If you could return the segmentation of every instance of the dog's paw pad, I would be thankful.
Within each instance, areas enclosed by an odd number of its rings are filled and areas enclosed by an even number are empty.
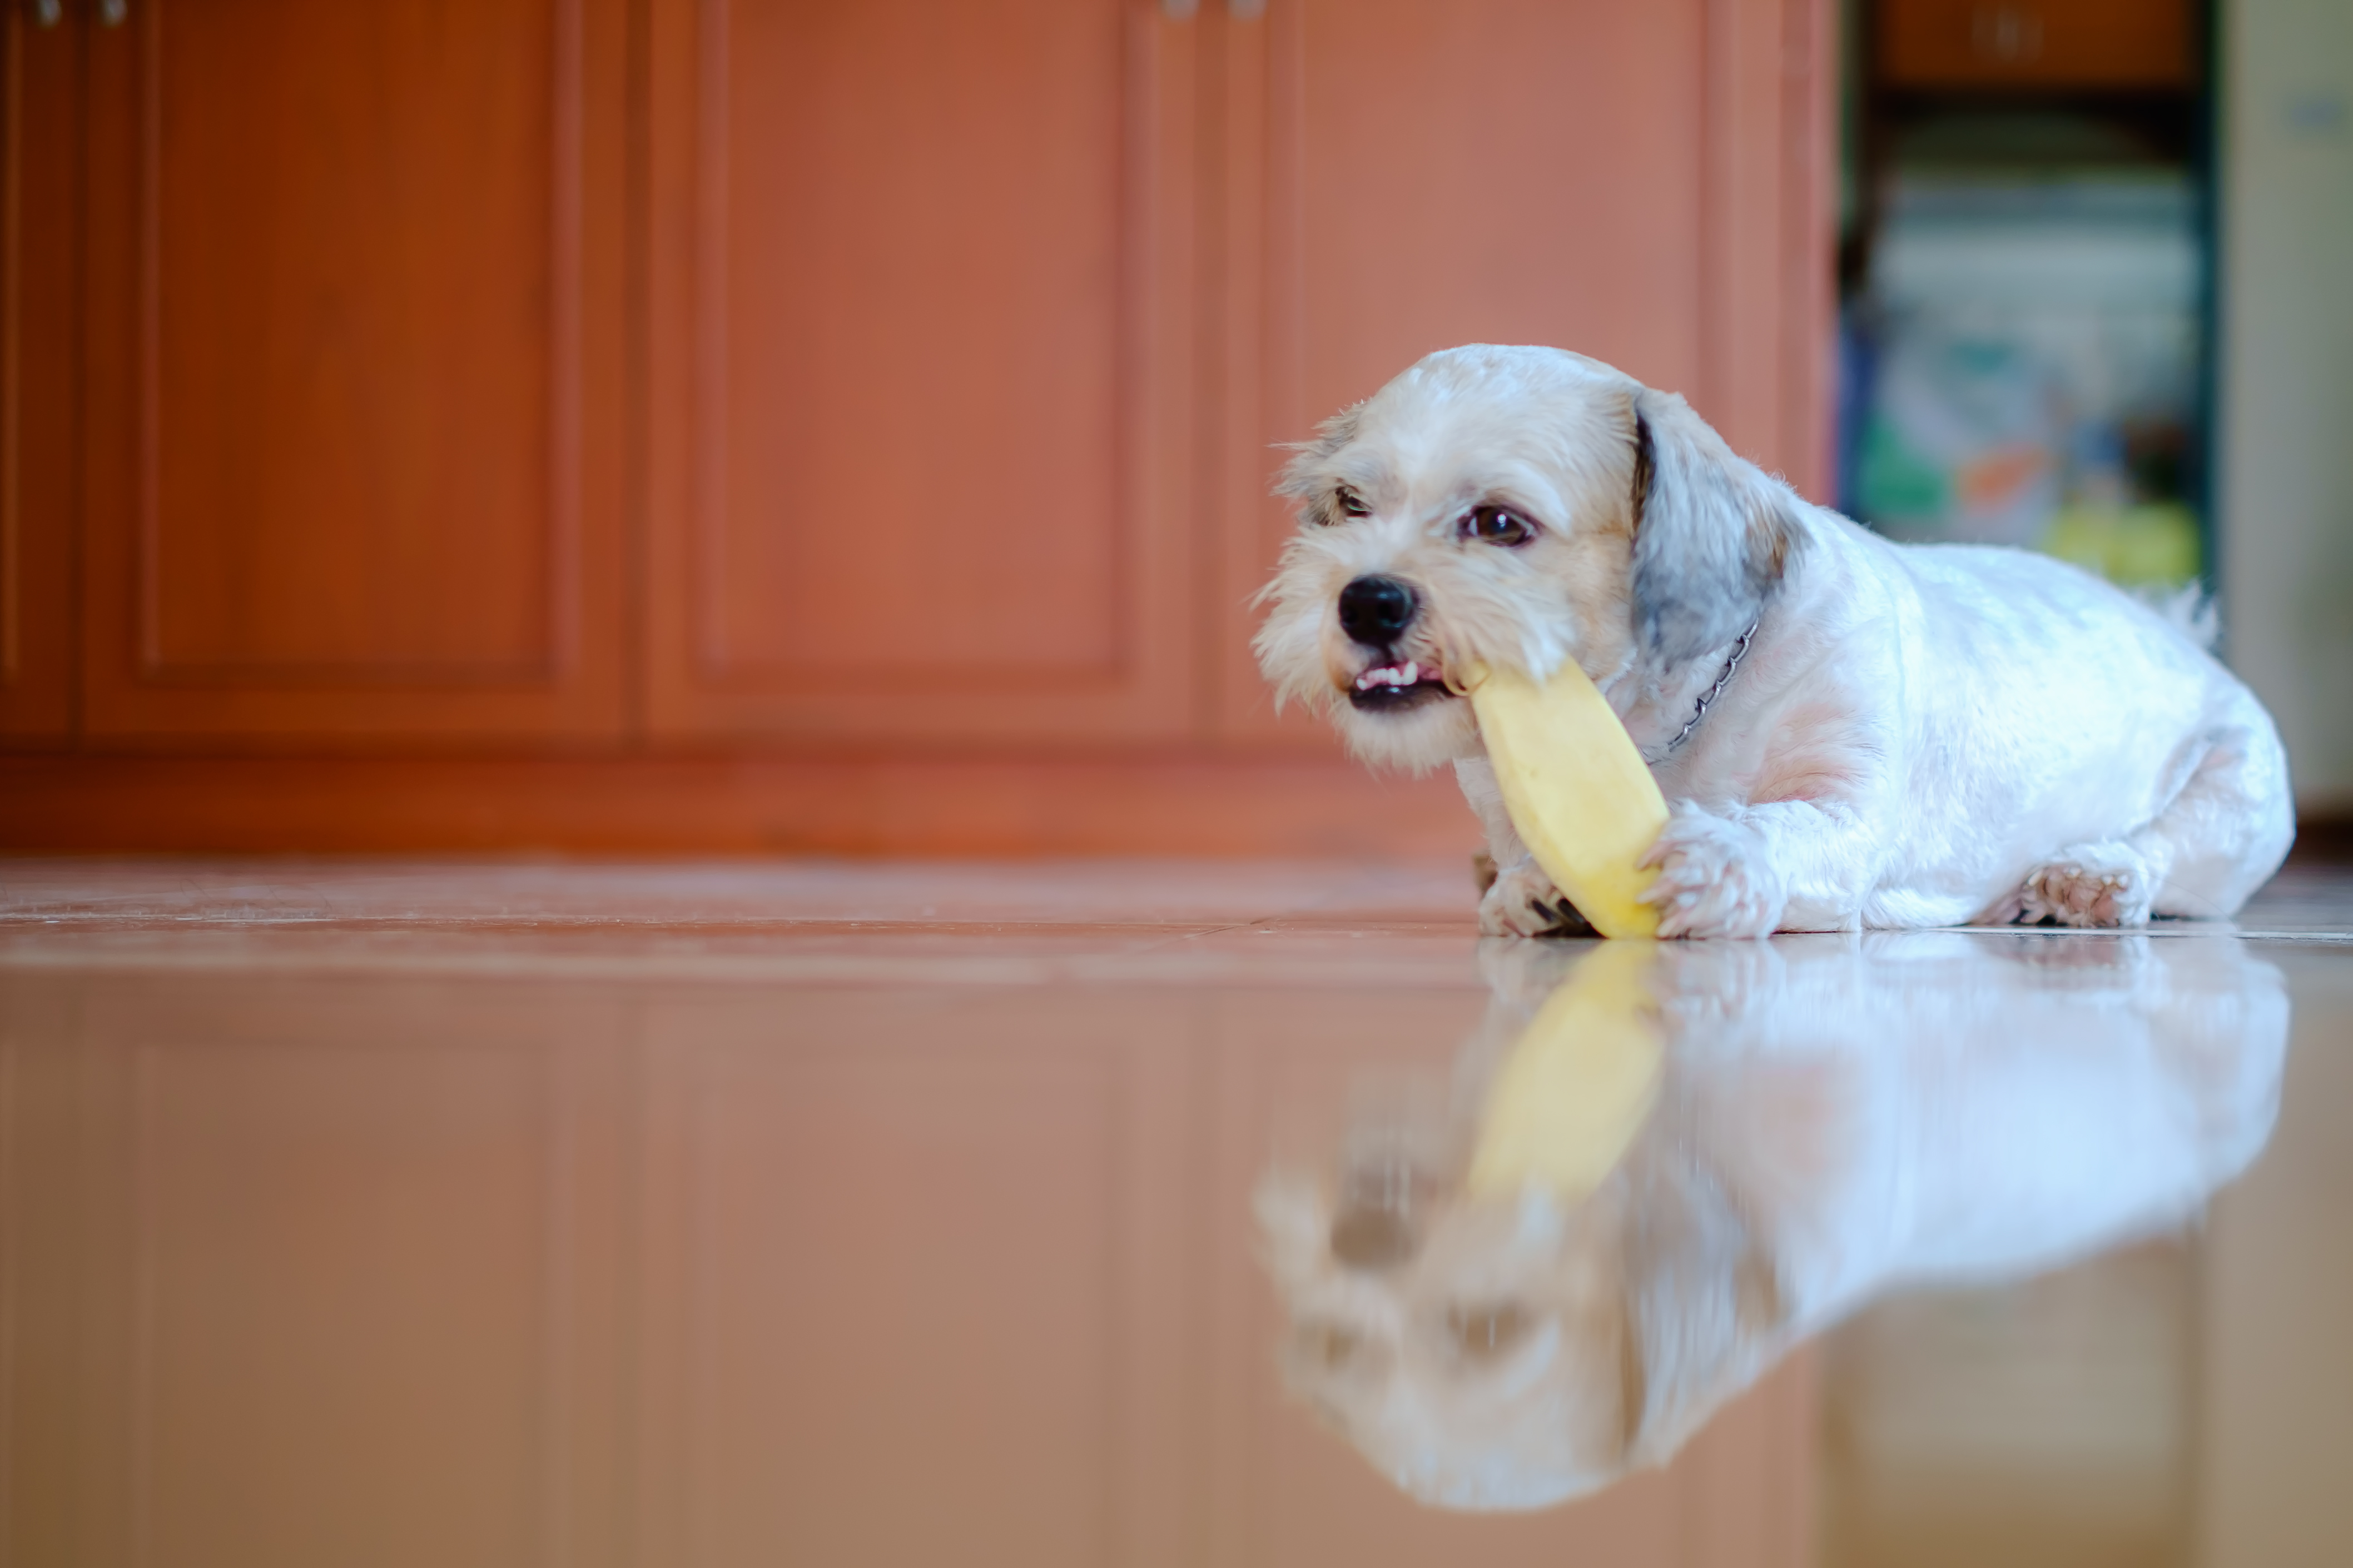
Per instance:
[[[2154,894],[2147,873],[2133,851],[2122,846],[2097,846],[2069,852],[2030,872],[2020,898],[2019,923],[2091,928],[2111,928],[2143,924],[2147,921]]]

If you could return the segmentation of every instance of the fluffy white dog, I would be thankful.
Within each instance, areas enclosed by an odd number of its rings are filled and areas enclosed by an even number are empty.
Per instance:
[[[1488,934],[1539,935],[1574,920],[1509,823],[1456,672],[1480,662],[1544,679],[1574,658],[1592,679],[1650,761],[1673,812],[1651,854],[1663,936],[1758,936],[1774,931],[2021,922],[2117,927],[2164,916],[2229,917],[2279,866],[2295,833],[2285,759],[2270,716],[2185,626],[2068,564],[1987,546],[1898,546],[1800,497],[1735,454],[1686,405],[1597,362],[1553,348],[1472,345],[1435,353],[1327,424],[1288,468],[1282,491],[1301,502],[1302,531],[1285,551],[1256,650],[1279,696],[1325,705],[1358,757],[1418,770],[1451,762],[1484,826],[1497,874],[1480,907]]]

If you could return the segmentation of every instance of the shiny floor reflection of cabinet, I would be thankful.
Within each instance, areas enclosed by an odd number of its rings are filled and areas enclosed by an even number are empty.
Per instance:
[[[2257,1565],[2353,1561],[2353,1246],[2337,1219],[2353,1195],[2353,877],[2295,867],[2233,927],[1806,937],[1748,944],[1481,943],[1459,867],[1101,862],[1059,866],[20,861],[0,862],[0,1564],[1175,1564],[1607,1563],[1615,1568],[1891,1568],[1968,1563]]]

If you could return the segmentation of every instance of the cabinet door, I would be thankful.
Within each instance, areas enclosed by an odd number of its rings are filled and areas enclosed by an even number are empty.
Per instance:
[[[1465,342],[1543,343],[1583,352],[1692,400],[1742,451],[1808,487],[1826,467],[1831,267],[1830,5],[1819,0],[1271,0],[1259,19],[1235,19],[1225,30],[1226,376],[1223,394],[1218,715],[1229,736],[1307,736],[1316,727],[1300,716],[1278,723],[1248,654],[1250,594],[1269,576],[1292,520],[1267,494],[1281,451],[1430,351]]]
[[[1145,739],[1192,727],[1190,344],[1193,21],[1130,0],[655,0],[653,37],[652,574],[649,721],[657,735],[873,741]]]
[[[619,568],[626,13],[621,0],[132,1],[123,26],[90,29],[86,634],[86,728],[96,738],[526,738],[617,734],[622,710]]]
[[[43,27],[28,5],[0,12],[0,746],[55,744],[70,728],[71,585],[74,407],[65,390],[73,384],[76,171],[80,104],[76,26],[64,19]]]

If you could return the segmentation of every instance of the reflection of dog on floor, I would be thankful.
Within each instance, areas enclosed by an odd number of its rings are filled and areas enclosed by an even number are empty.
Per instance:
[[[1636,1003],[1617,1002],[1591,967],[1563,972],[1552,951],[1491,942],[1489,1016],[1445,1086],[1355,1120],[1331,1173],[1279,1168],[1256,1196],[1264,1257],[1289,1321],[1282,1360],[1287,1385],[1401,1488],[1426,1502],[1479,1510],[1538,1507],[1598,1489],[1631,1468],[1660,1464],[1799,1342],[1894,1285],[2020,1277],[2179,1223],[2258,1152],[2274,1119],[2289,1014],[2277,972],[2221,941],[2123,939],[2084,944],[2023,933],[1801,938],[1778,946],[1609,946],[1576,962],[1643,965]],[[1550,1127],[1575,1148],[1565,1160],[1513,1154],[1499,1185],[1493,1148]],[[1614,1008],[1653,1041],[1592,1050]],[[2063,945],[2072,962],[2061,974],[2042,962]],[[1580,1168],[1599,1150],[1609,1168]]]
[[[2229,916],[2278,867],[2294,832],[2284,757],[2268,714],[2183,626],[2072,566],[2015,550],[1895,545],[1800,498],[1738,457],[1684,404],[1595,362],[1554,349],[1472,346],[1435,353],[1327,425],[1289,468],[1283,489],[1301,503],[1302,531],[1286,550],[1257,651],[1278,696],[1325,706],[1359,757],[1419,770],[1451,762],[1485,826],[1495,873],[1480,907],[1486,933],[1535,935],[1562,924],[1562,897],[1527,854],[1504,811],[1461,680],[1479,664],[1546,678],[1572,658],[1592,678],[1651,763],[1674,813],[1655,850],[1662,934],[1696,936],[1987,922],[2132,925],[2155,915]]]

